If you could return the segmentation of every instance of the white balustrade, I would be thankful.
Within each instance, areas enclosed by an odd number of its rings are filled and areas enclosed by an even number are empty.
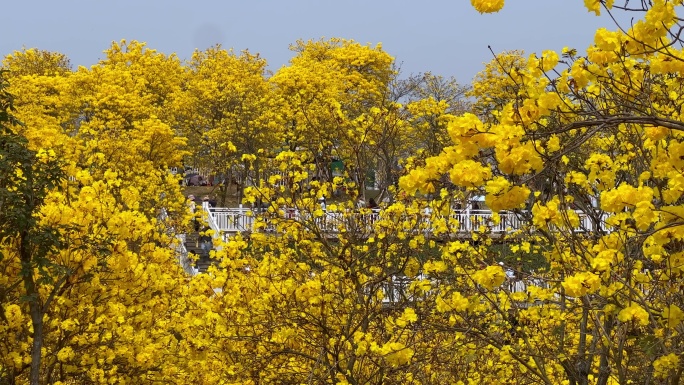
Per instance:
[[[208,213],[209,217],[214,221],[218,230],[229,233],[236,233],[251,230],[254,222],[254,217],[249,209],[216,208],[209,208]]]
[[[185,234],[180,234],[176,236],[176,246],[175,246],[179,264],[188,275],[192,276],[198,273],[197,272],[192,263],[188,255],[188,252],[185,246]]]
[[[526,223],[519,214],[507,211],[498,212],[498,222],[495,223],[493,213],[489,210],[473,210],[465,209],[453,211],[448,217],[459,225],[457,230],[451,232],[464,234],[483,229],[487,232],[499,235],[520,230]],[[215,208],[204,205],[203,207],[208,216],[210,225],[217,233],[232,234],[249,231],[253,231],[256,215],[250,208]],[[343,228],[349,229],[353,226],[366,226],[368,231],[372,231],[374,223],[381,218],[381,210],[374,210],[369,213],[325,212],[322,216],[314,217],[313,221],[322,232],[334,234]],[[591,231],[596,228],[591,216],[576,210],[580,220],[579,227],[574,230],[578,232]],[[283,213],[283,218],[297,221],[311,219],[311,213],[303,213],[293,208],[284,208]],[[429,222],[431,216],[430,212],[426,212],[422,219]],[[605,216],[603,214],[599,228],[606,230],[604,223]],[[274,227],[266,230],[275,231]]]
[[[416,291],[411,289],[412,283],[424,280],[430,281],[432,289],[427,292],[430,293],[434,290],[439,290],[440,286],[438,282],[434,281],[427,276],[420,274],[414,278],[397,275],[393,275],[380,285],[383,295],[382,303],[387,306],[398,305],[403,305],[407,302],[422,300],[422,295],[416,296]],[[509,277],[498,287],[491,289],[497,291],[502,290],[509,293],[524,293],[528,291],[528,287],[532,286],[545,289],[550,288],[550,284],[544,278],[529,276],[524,278]]]

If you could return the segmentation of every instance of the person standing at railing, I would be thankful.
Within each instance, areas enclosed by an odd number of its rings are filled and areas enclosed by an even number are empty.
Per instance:
[[[378,208],[378,204],[376,202],[373,198],[370,198],[368,202],[367,208],[368,207],[370,209],[374,209]]]
[[[187,205],[189,210],[193,217],[193,226],[195,231],[199,231],[199,221],[197,220],[195,197],[195,196],[191,194],[187,196]]]
[[[202,204],[203,208],[212,208],[216,206],[216,201],[211,199],[208,195],[205,195],[202,200]]]

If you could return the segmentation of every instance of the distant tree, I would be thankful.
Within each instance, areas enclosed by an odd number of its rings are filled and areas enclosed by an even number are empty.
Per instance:
[[[25,49],[20,50],[8,55],[4,58],[2,67],[11,72],[11,77],[30,76],[34,75],[41,76],[63,76],[72,71],[72,67],[70,61],[67,56],[61,53],[41,50],[35,48]]]
[[[319,41],[298,41],[291,49],[297,53],[288,66],[282,68],[270,79],[285,104],[284,116],[287,126],[286,142],[290,150],[305,151],[308,155],[308,161],[315,165],[315,174],[325,180],[331,180],[330,165],[333,159],[343,160],[347,177],[354,181],[355,194],[364,194],[369,173],[376,168],[377,145],[384,141],[385,135],[394,129],[388,130],[394,123],[395,105],[389,98],[388,86],[394,77],[393,60],[380,46],[373,47],[342,39],[331,39]]]
[[[472,110],[476,115],[491,118],[492,112],[502,108],[514,98],[522,86],[517,80],[517,74],[521,73],[525,68],[526,62],[523,51],[516,50],[495,54],[493,59],[489,62],[485,64],[485,68],[474,77],[472,88],[466,92],[466,96],[473,99]]]
[[[174,107],[178,129],[187,137],[191,155],[186,159],[194,166],[222,174],[229,185],[233,180],[247,181],[259,167],[260,156],[254,165],[255,155],[266,154],[283,145],[283,124],[279,108],[266,78],[266,61],[257,54],[252,54],[247,51],[237,54],[232,51],[216,46],[203,51],[196,51],[188,65],[182,90],[177,94]],[[223,189],[222,201],[225,202],[227,189]]]
[[[425,73],[419,78],[412,79],[416,84],[407,95],[406,109],[409,113],[409,121],[413,129],[410,136],[412,145],[410,153],[415,155],[416,151],[424,151],[427,156],[437,155],[442,149],[448,145],[448,135],[446,129],[447,123],[451,117],[467,111],[470,106],[465,97],[470,87],[459,84],[454,77],[446,79],[442,76]]]

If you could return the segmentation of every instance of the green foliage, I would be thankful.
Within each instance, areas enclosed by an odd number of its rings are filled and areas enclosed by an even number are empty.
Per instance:
[[[0,113],[0,122],[2,129],[0,133],[0,240],[20,234],[36,239],[32,243],[36,248],[37,255],[45,255],[45,248],[49,248],[57,242],[51,229],[36,229],[36,219],[34,215],[44,200],[48,192],[59,185],[64,176],[58,161],[46,152],[39,153],[29,150],[27,140],[12,131],[12,126],[18,123],[11,114],[12,108],[12,96],[5,89],[6,83],[3,79],[0,85],[0,93],[2,109]]]

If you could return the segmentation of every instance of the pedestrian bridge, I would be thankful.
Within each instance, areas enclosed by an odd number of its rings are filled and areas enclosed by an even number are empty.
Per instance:
[[[470,237],[473,231],[481,231],[483,226],[490,234],[499,236],[519,230],[527,223],[520,215],[512,212],[499,212],[497,220],[491,210],[464,210],[453,210],[450,216],[456,226],[452,231],[465,237]],[[239,233],[256,231],[257,215],[249,208],[214,208],[204,203],[203,209],[208,223],[217,236],[226,239]],[[373,223],[380,219],[382,213],[379,209],[370,212],[358,213],[325,212],[323,216],[315,217],[314,221],[322,233],[335,237],[347,222],[357,223],[367,227],[367,231],[372,231]],[[420,299],[414,295],[410,287],[414,279],[401,276],[392,276],[388,281],[382,283],[383,305],[392,306]],[[529,286],[549,288],[549,284],[543,277],[530,275],[522,276],[520,271],[515,273],[510,268],[506,268],[507,278],[499,289],[509,293],[526,292]],[[576,212],[580,220],[580,224],[575,232],[585,232],[598,228],[605,231],[605,213],[601,217],[598,226],[591,217],[581,212]],[[188,252],[181,243],[179,261],[190,276],[203,272],[197,269],[187,257]],[[311,216],[303,214],[294,209],[284,209],[281,219],[292,220],[310,220]],[[425,212],[421,219],[429,222],[431,215]],[[276,231],[268,228],[257,231]],[[528,306],[521,303],[515,306]],[[430,229],[429,223],[424,228]]]

